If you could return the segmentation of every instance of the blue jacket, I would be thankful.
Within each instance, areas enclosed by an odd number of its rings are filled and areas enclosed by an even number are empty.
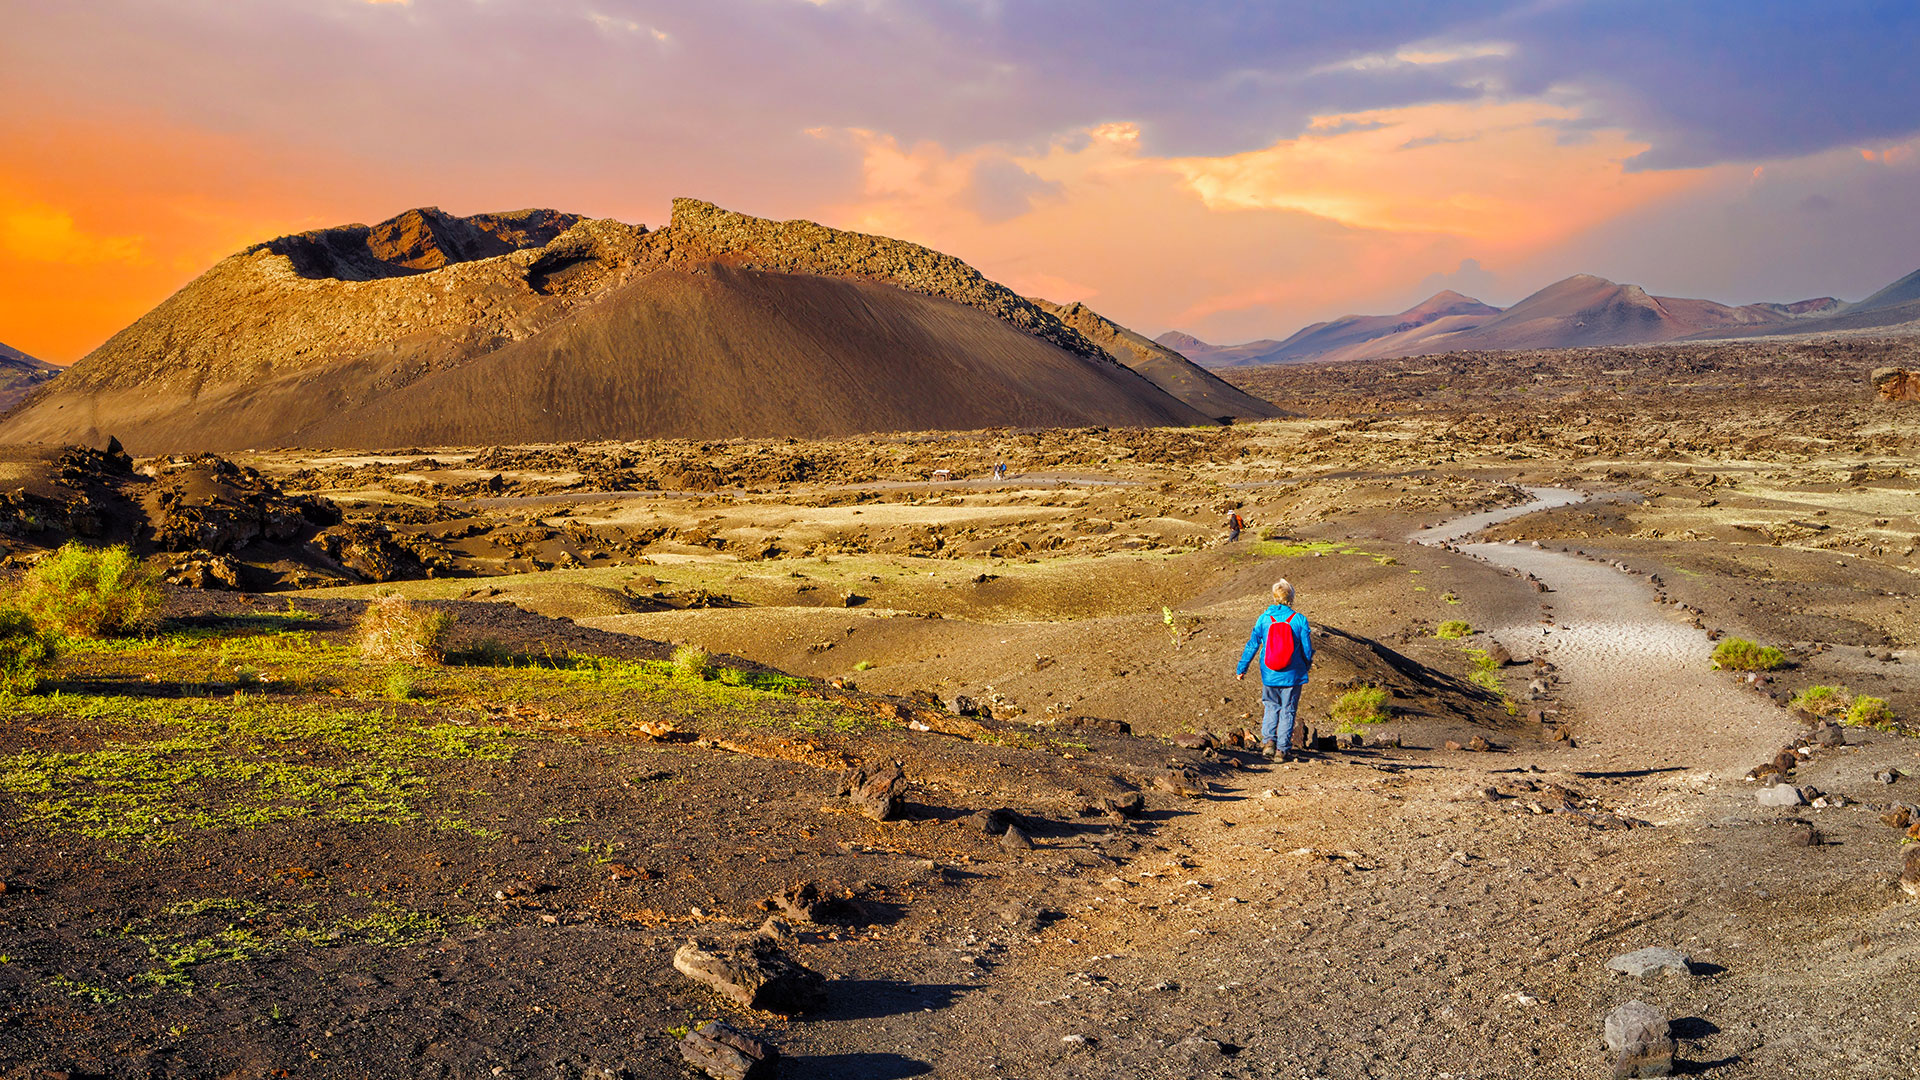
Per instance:
[[[1285,604],[1273,604],[1257,619],[1238,666],[1237,673],[1244,674],[1251,664],[1258,663],[1265,686],[1303,686],[1307,684],[1313,655],[1310,629],[1306,618]],[[1276,623],[1289,624],[1296,638],[1296,646],[1292,660],[1284,670],[1276,671],[1267,669],[1264,660],[1264,648],[1269,628]]]

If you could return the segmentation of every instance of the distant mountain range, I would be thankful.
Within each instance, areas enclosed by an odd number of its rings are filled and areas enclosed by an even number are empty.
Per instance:
[[[1154,340],[1210,369],[1287,362],[1355,360],[1471,350],[1540,349],[1864,330],[1920,322],[1920,270],[1855,303],[1823,297],[1788,303],[1758,303],[1736,307],[1705,300],[1654,296],[1635,285],[1624,285],[1591,275],[1575,275],[1547,287],[1504,310],[1447,290],[1397,315],[1349,316],[1308,326],[1283,340],[1264,339],[1231,346],[1214,345],[1175,330]]]
[[[60,368],[4,344],[0,342],[0,412],[11,407],[34,389],[58,373]]]

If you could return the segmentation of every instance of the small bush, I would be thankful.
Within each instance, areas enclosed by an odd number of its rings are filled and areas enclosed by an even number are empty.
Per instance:
[[[1434,632],[1434,637],[1442,639],[1457,639],[1469,636],[1475,632],[1471,624],[1463,620],[1447,620],[1440,623]]]
[[[456,655],[448,658],[463,664],[475,666],[506,667],[516,666],[520,658],[510,647],[496,638],[489,637],[476,640]]]
[[[41,676],[57,656],[58,641],[54,635],[42,631],[30,615],[15,609],[0,609],[0,691],[16,694],[29,694],[38,688]]]
[[[705,680],[709,676],[711,668],[710,657],[706,650],[696,645],[682,645],[675,649],[672,658],[673,670],[681,677],[694,680]]]
[[[1788,663],[1786,655],[1777,648],[1766,646],[1741,638],[1727,638],[1718,643],[1714,651],[1712,659],[1713,666],[1718,669],[1741,671],[1769,671],[1784,668]]]
[[[871,669],[874,665],[872,661],[864,658],[853,665],[853,670],[863,672]]]
[[[1343,733],[1362,732],[1367,725],[1385,722],[1389,718],[1385,708],[1388,694],[1385,689],[1372,686],[1363,686],[1348,691],[1340,696],[1333,705],[1329,717],[1338,725],[1337,730]]]
[[[376,597],[369,603],[358,624],[360,653],[363,657],[371,661],[438,664],[445,660],[445,637],[454,620],[449,615],[420,607],[397,593],[388,593]]]
[[[1888,703],[1884,699],[1863,695],[1853,699],[1846,711],[1844,721],[1847,725],[1854,726],[1882,728],[1892,727],[1896,718]]]
[[[1823,685],[1814,685],[1791,698],[1791,704],[1821,717],[1835,717],[1847,711],[1853,700],[1851,694],[1843,687]]]
[[[152,624],[162,604],[162,595],[153,575],[140,564],[125,545],[97,550],[70,542],[37,563],[22,580],[15,602],[40,627],[74,638],[91,639],[131,633]]]
[[[416,699],[424,696],[418,681],[416,673],[405,667],[397,667],[389,671],[386,682],[386,693],[388,698],[395,701],[404,701]]]

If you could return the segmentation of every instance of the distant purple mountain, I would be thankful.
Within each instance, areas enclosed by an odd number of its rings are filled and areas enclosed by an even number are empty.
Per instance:
[[[1446,290],[1396,315],[1350,316],[1305,327],[1284,340],[1264,339],[1231,346],[1213,345],[1183,332],[1171,331],[1154,340],[1204,366],[1218,368],[1316,360],[1352,360],[1469,350],[1540,349],[1782,334],[1799,334],[1920,322],[1920,270],[1853,305],[1826,297],[1787,303],[1760,303],[1736,307],[1705,300],[1652,296],[1641,288],[1590,275],[1575,275],[1547,287],[1504,310]]]

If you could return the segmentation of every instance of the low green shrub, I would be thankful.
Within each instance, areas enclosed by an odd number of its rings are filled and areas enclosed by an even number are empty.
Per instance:
[[[707,651],[696,645],[680,645],[673,653],[671,663],[676,674],[691,680],[704,680],[708,678],[711,668],[710,656]]]
[[[1781,669],[1788,665],[1788,659],[1782,651],[1771,646],[1763,646],[1743,638],[1726,638],[1718,643],[1712,657],[1713,666],[1717,669],[1740,671],[1769,671]]]
[[[395,701],[413,700],[424,696],[417,674],[407,667],[397,667],[389,671],[386,682],[386,693],[388,698]]]
[[[1844,722],[1848,725],[1853,726],[1883,728],[1890,727],[1895,723],[1896,718],[1888,703],[1884,699],[1863,695],[1853,699],[1845,711]]]
[[[140,564],[125,545],[93,549],[71,541],[39,561],[23,578],[13,602],[40,627],[72,638],[93,639],[117,636],[142,630],[154,622],[164,600],[153,574]]]
[[[1383,688],[1371,686],[1361,686],[1343,693],[1334,703],[1330,711],[1330,719],[1337,724],[1337,732],[1350,733],[1363,731],[1366,725],[1381,723],[1390,718],[1386,708],[1389,693]]]
[[[15,694],[29,694],[38,688],[41,677],[57,656],[58,638],[42,630],[31,616],[18,609],[0,609],[0,691]]]
[[[1792,705],[1822,717],[1835,717],[1845,713],[1853,701],[1852,695],[1843,687],[1823,685],[1814,685],[1794,696],[1791,700]]]
[[[1469,636],[1475,632],[1471,624],[1463,620],[1447,620],[1440,623],[1434,632],[1434,637],[1442,639],[1457,639]]]

